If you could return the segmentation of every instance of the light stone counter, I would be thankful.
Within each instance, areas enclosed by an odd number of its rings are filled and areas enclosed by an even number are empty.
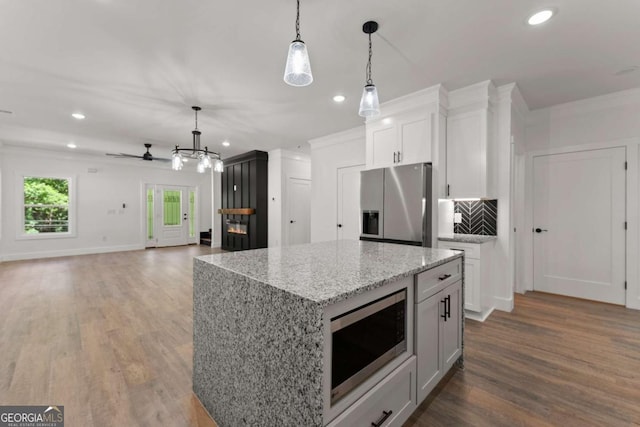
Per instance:
[[[461,257],[460,252],[384,243],[353,241],[332,241],[312,244],[201,256],[194,261],[194,354],[193,389],[219,426],[323,426],[322,374],[323,346],[323,307]]]
[[[496,240],[497,236],[478,235],[466,234],[453,234],[451,237],[445,236],[438,237],[438,240],[443,241],[456,242],[461,243],[465,243],[480,244]]]

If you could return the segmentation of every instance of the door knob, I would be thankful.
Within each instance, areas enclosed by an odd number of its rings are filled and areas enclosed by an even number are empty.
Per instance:
[[[537,233],[547,232],[548,230],[546,229],[536,228],[534,231]]]

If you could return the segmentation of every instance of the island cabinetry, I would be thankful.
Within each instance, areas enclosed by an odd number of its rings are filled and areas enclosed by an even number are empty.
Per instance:
[[[416,276],[416,310],[415,341],[417,361],[417,404],[423,401],[460,356],[462,349],[462,285],[461,262],[457,260]]]
[[[426,162],[431,162],[431,141],[432,137],[431,124],[431,112],[418,110],[398,114],[392,117],[385,117],[366,122],[366,165],[368,169]]]
[[[416,407],[416,360],[415,355],[405,362],[391,374],[386,377],[327,426],[331,427],[364,426],[382,426],[386,427],[401,426],[409,417]]]

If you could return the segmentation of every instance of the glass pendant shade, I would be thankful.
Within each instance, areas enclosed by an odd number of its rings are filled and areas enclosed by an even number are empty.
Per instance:
[[[213,168],[215,172],[217,172],[222,173],[224,170],[224,165],[222,160],[220,159],[218,159],[214,161],[214,165]]]
[[[197,172],[200,173],[204,173],[206,169],[203,159],[202,159],[198,162],[197,167]]]
[[[284,81],[289,85],[298,87],[310,85],[313,81],[313,78],[307,49],[305,43],[300,40],[295,40],[290,44],[284,75]]]
[[[380,109],[377,89],[375,85],[371,84],[367,84],[364,88],[362,96],[360,103],[359,112],[360,117],[372,117],[376,116],[380,114]]]
[[[182,156],[178,153],[174,153],[172,156],[172,169],[177,171],[182,169],[183,165]]]
[[[202,162],[205,168],[211,168],[212,166],[211,160],[208,154],[203,154],[201,158],[201,162]]]

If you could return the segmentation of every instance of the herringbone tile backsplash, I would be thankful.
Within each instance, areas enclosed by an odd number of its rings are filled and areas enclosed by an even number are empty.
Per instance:
[[[454,233],[461,234],[489,235],[493,236],[497,235],[497,200],[476,200],[472,201],[454,201],[454,213],[462,213],[462,223],[454,223]]]

